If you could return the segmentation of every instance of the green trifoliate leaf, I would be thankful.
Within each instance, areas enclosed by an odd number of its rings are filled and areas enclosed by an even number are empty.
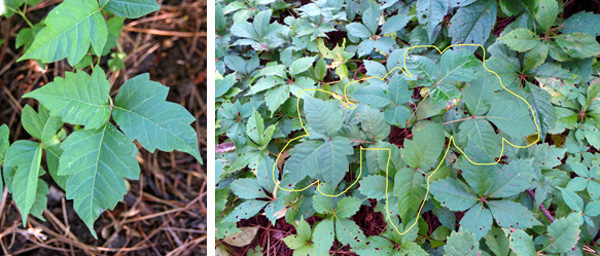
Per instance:
[[[394,182],[393,195],[397,197],[398,203],[402,207],[398,207],[400,216],[403,216],[408,213],[415,212],[421,203],[425,194],[425,177],[419,172],[411,168],[403,168],[398,170],[395,176]],[[385,184],[381,189],[385,190]]]
[[[334,137],[333,139],[324,143],[319,152],[318,157],[320,173],[326,183],[333,187],[337,186],[344,176],[348,169],[349,164],[347,156],[353,154],[353,148],[349,139],[342,137]]]
[[[492,200],[487,202],[488,205],[496,222],[500,227],[509,228],[514,228],[523,229],[530,228],[534,225],[541,225],[541,223],[535,219],[532,213],[523,206],[521,204],[510,201],[504,200]]]
[[[461,49],[457,52],[453,51],[447,51],[441,56],[440,63],[440,74],[437,82],[438,86],[444,81],[470,81],[477,78],[478,74],[474,69],[480,66],[481,62],[477,60],[473,54],[469,51],[465,49]]]
[[[530,235],[529,235],[523,230],[519,229],[510,235],[510,248],[518,255],[528,256],[532,256],[536,255],[536,250],[532,239]]]
[[[496,21],[497,7],[496,1],[492,0],[486,0],[484,1],[478,1],[472,4],[459,8],[455,15],[452,18],[450,22],[449,35],[452,39],[453,44],[465,43],[476,44],[485,44]],[[473,47],[474,50],[478,48]]]
[[[111,11],[112,13],[122,17],[129,18],[138,18],[147,14],[158,10],[159,6],[155,0],[100,0],[100,4],[102,8]]]
[[[494,129],[491,124],[487,121],[482,119],[469,119],[460,124],[459,129],[460,130],[458,142],[466,145],[468,140],[468,143],[478,147],[482,149],[490,156],[497,156],[500,152],[500,148],[501,142],[500,137],[496,134]],[[470,158],[473,158],[469,151],[466,155]]]
[[[486,116],[487,119],[496,125],[499,129],[516,139],[520,139],[536,132],[536,128],[530,115],[530,111],[527,105],[520,99],[507,93],[500,94],[496,94],[492,107]]]
[[[374,109],[365,107],[358,118],[361,123],[361,127],[367,135],[369,139],[376,141],[385,139],[389,136],[391,128],[385,121],[384,113],[380,112],[378,109]]]
[[[519,28],[514,30],[507,34],[497,39],[501,40],[512,49],[516,51],[523,52],[528,51],[539,45],[539,39],[532,31],[523,28]]]
[[[536,19],[541,26],[542,31],[548,31],[553,24],[558,14],[558,4],[556,0],[538,0],[537,3],[537,7],[535,11],[534,15]]]
[[[361,193],[369,198],[377,199],[378,200],[385,199],[386,193],[385,192],[386,181],[385,177],[378,175],[371,175],[361,179],[359,188],[358,188]]]
[[[462,93],[463,99],[468,109],[471,114],[476,116],[485,114],[489,110],[494,97],[493,91],[490,85],[487,82],[486,84],[484,79],[477,79],[472,82],[468,84],[462,89]]]
[[[110,86],[104,72],[100,67],[96,67],[92,73],[91,77],[81,70],[76,73],[67,72],[64,78],[57,77],[53,82],[23,96],[25,98],[33,98],[37,100],[49,110],[51,116],[57,116],[62,118],[62,121],[74,124],[83,125],[88,129],[96,129],[101,127],[108,122],[110,114],[109,96]]]
[[[571,16],[566,20],[564,22],[562,26],[561,33],[567,33],[578,32],[585,33],[592,36],[596,36],[600,35],[600,14],[595,14],[591,12],[587,12],[579,12]]]
[[[120,128],[130,139],[135,139],[145,148],[152,153],[157,149],[164,151],[178,150],[193,155],[198,161],[202,162],[199,149],[197,136],[195,130],[189,125],[196,120],[184,107],[178,104],[166,101],[169,88],[157,82],[151,81],[148,74],[142,74],[127,81],[121,88],[115,100],[115,105],[113,111],[113,117]]]
[[[402,152],[404,162],[413,168],[419,168],[423,170],[437,163],[438,158],[443,149],[445,141],[443,131],[443,127],[439,124],[429,124],[421,130],[417,131],[414,130],[414,135],[412,140],[405,140],[405,146]]]
[[[111,49],[117,46],[120,33],[124,25],[124,18],[118,17],[112,17],[106,21],[106,23],[108,31],[108,35],[106,43],[102,52],[102,55],[106,55],[110,53]]]
[[[41,167],[42,151],[43,150],[42,145],[36,142],[28,141],[17,141],[11,145],[6,154],[6,159],[4,163],[4,168],[11,167],[15,168],[13,183],[11,184],[13,197],[21,214],[23,226],[26,226],[27,217],[31,210],[35,202],[38,189],[38,183],[43,181],[39,179],[39,176],[44,173]]]
[[[353,92],[351,96],[359,101],[364,104],[366,104],[374,108],[381,108],[389,105],[393,103],[389,98],[389,95],[385,93],[384,89],[377,85],[368,85],[370,86],[360,88]]]
[[[470,208],[477,203],[479,199],[465,189],[461,182],[455,179],[448,178],[446,179],[438,180],[431,183],[430,189],[432,194],[438,202],[449,209],[455,211],[464,211]]]
[[[459,232],[453,231],[450,236],[447,240],[447,245],[443,248],[445,248],[445,255],[452,255],[473,256],[477,256],[479,251],[479,244],[477,240],[473,234],[469,232],[461,230]]]
[[[323,101],[312,97],[304,98],[304,110],[307,121],[307,126],[309,126],[311,130],[311,137],[314,130],[315,135],[321,135],[324,137],[332,137],[339,131],[343,124],[342,113],[342,109],[332,102]]]
[[[323,195],[319,194],[317,194],[313,196],[313,208],[314,208],[316,212],[324,214],[332,213],[334,210],[334,206],[333,201],[331,197],[327,197]]]
[[[26,131],[32,136],[40,141],[45,144],[51,140],[56,134],[63,124],[59,117],[50,116],[48,110],[40,105],[39,113],[34,110],[31,106],[27,105],[23,108],[22,119],[22,124]]]
[[[284,177],[280,185],[289,189],[294,187],[292,186],[306,177],[307,175],[311,177],[316,178],[318,174],[319,164],[319,160],[318,155],[324,143],[317,141],[307,141],[297,145],[292,149],[290,151],[290,158],[286,160],[284,167],[283,176]]]
[[[367,38],[371,36],[373,36],[372,35],[368,28],[363,25],[363,24],[354,22],[356,23],[351,23],[346,26],[346,29],[350,35],[361,38]]]
[[[561,34],[556,37],[555,41],[560,48],[570,57],[583,59],[584,58],[593,57],[600,54],[600,44],[596,43],[595,37],[582,33],[570,33],[566,34]]]
[[[103,128],[92,130],[79,130],[71,134],[62,144],[63,153],[60,160],[58,175],[68,176],[66,185],[67,199],[73,199],[75,210],[88,227],[92,234],[97,237],[93,227],[94,222],[104,210],[114,208],[117,203],[123,199],[123,195],[127,192],[125,178],[138,180],[140,171],[136,156],[138,152],[137,147],[111,124],[106,124]]]
[[[548,233],[550,244],[548,248],[548,252],[559,253],[565,253],[571,250],[576,244],[579,239],[579,235],[580,231],[577,222],[576,218],[571,217],[567,218],[563,218],[557,219],[552,223],[548,229]]]
[[[19,60],[30,59],[36,59],[46,63],[54,62],[62,59],[66,57],[70,65],[72,66],[78,63],[88,51],[91,45],[93,52],[100,57],[107,39],[108,33],[104,18],[101,13],[101,8],[96,0],[66,0],[50,11],[45,21],[46,27],[40,30],[36,36],[31,46]]]

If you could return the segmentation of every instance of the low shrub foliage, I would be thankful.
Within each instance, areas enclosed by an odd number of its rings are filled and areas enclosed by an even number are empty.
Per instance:
[[[600,112],[598,67],[600,15],[590,12],[566,13],[564,1],[448,0],[386,1],[360,0],[336,1],[251,1],[227,0],[216,2],[216,120],[218,151],[216,157],[216,237],[220,253],[232,252],[231,237],[247,233],[248,218],[267,218],[270,232],[288,223],[296,227],[282,239],[293,255],[326,255],[350,251],[358,255],[580,255],[598,251],[598,229],[600,222]],[[369,208],[385,220],[385,228],[374,233],[356,213]],[[252,246],[251,252],[281,252],[272,241]]]
[[[18,60],[33,59],[42,65],[66,59],[70,65],[76,68],[76,72],[66,72],[63,77],[57,77],[51,82],[24,95],[23,98],[33,98],[40,103],[37,110],[26,104],[21,115],[22,126],[32,139],[9,142],[9,128],[5,125],[0,126],[0,161],[2,168],[1,188],[6,186],[21,213],[23,227],[27,222],[27,216],[31,214],[41,219],[47,203],[48,185],[41,177],[47,173],[66,194],[66,198],[73,201],[74,209],[95,237],[94,223],[105,210],[114,208],[128,190],[127,179],[137,180],[141,172],[136,156],[139,152],[134,140],[150,152],[179,150],[190,154],[201,161],[196,131],[189,125],[196,120],[183,106],[166,101],[169,88],[151,80],[148,74],[141,74],[125,82],[114,99],[109,95],[111,87],[103,69],[99,64],[101,57],[109,54],[118,44],[117,40],[125,18],[138,18],[159,9],[159,5],[152,0],[66,0],[53,8],[40,23],[32,24],[25,14],[27,6],[36,5],[40,0],[8,0],[2,3],[5,8],[4,16],[10,17],[18,13],[30,26],[20,30],[16,39],[16,48],[23,48],[23,54]],[[111,69],[123,68],[124,53],[120,51],[112,53],[108,63]],[[85,67],[90,67],[92,74],[87,74]]]

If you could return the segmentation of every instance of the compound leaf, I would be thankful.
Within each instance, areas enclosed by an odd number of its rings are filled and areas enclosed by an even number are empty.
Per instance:
[[[74,209],[89,228],[91,233],[96,237],[93,227],[94,222],[105,209],[113,209],[127,191],[124,178],[138,180],[140,171],[136,156],[138,152],[137,147],[111,124],[106,124],[103,128],[92,130],[88,129],[75,131],[63,142],[61,147],[64,151],[60,159],[58,175],[67,176],[66,197],[74,200]]]
[[[510,136],[514,138],[520,139],[534,133],[536,129],[528,107],[522,100],[512,95],[504,94],[497,94],[494,103],[486,116],[488,120],[495,124],[498,128]]]
[[[122,17],[129,18],[138,18],[147,14],[159,10],[159,5],[153,0],[100,0],[100,4],[103,9],[111,11],[112,13]]]
[[[199,150],[197,135],[195,131],[190,125],[195,119],[184,107],[178,104],[166,101],[169,88],[157,82],[151,81],[148,74],[143,74],[135,77],[124,83],[115,99],[115,104],[113,112],[113,118],[128,138],[135,139],[145,148],[152,153],[157,149],[164,151],[168,151],[177,150],[189,153],[195,157],[198,161],[202,162]]]
[[[502,166],[502,168],[496,170],[494,182],[490,189],[489,195],[494,198],[514,196],[528,188],[533,178],[532,160],[525,160],[519,159],[511,162],[507,165]]]
[[[101,9],[96,0],[66,0],[50,11],[45,21],[46,27],[40,30],[28,50],[19,60],[30,59],[36,59],[46,63],[54,62],[62,59],[66,57],[70,65],[73,66],[78,63],[86,54],[91,46],[96,55],[100,56],[106,42],[108,34],[108,30],[104,18],[101,13]]]
[[[109,95],[110,87],[103,70],[97,66],[92,73],[91,77],[83,71],[79,71],[75,73],[66,72],[65,78],[56,77],[54,81],[32,92],[25,94],[23,98],[33,98],[37,100],[50,111],[50,116],[56,116],[61,117],[63,121],[73,124],[83,125],[87,128],[92,129],[96,129],[101,127],[108,122],[110,115]]]

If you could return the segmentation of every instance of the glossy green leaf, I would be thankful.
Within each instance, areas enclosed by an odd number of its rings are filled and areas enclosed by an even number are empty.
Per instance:
[[[537,254],[533,241],[530,235],[529,235],[523,230],[519,229],[510,235],[510,247],[517,255],[530,256],[538,255]]]
[[[83,70],[76,73],[67,72],[64,78],[57,77],[53,82],[46,85],[23,96],[25,98],[33,98],[37,100],[46,108],[50,111],[50,115],[61,117],[62,121],[74,124],[83,125],[90,129],[96,129],[101,127],[108,122],[111,110],[109,103],[109,96],[110,86],[104,72],[100,67],[96,67],[91,76],[87,75]]]
[[[560,48],[570,57],[583,59],[584,58],[593,57],[600,54],[600,44],[596,43],[595,37],[582,33],[570,33],[566,34],[561,34],[556,37],[555,41]]]
[[[585,33],[592,36],[596,36],[600,35],[600,14],[596,14],[591,12],[582,11],[574,14],[563,22],[561,32],[566,33],[578,32]]]
[[[519,28],[514,30],[509,33],[498,38],[500,40],[501,40],[513,50],[521,52],[525,52],[530,50],[539,45],[539,39],[532,31],[523,28]]]
[[[548,252],[559,253],[565,253],[571,250],[576,244],[579,238],[580,231],[575,218],[559,218],[554,221],[548,228],[548,233],[550,244],[548,247]]]
[[[465,213],[459,224],[467,231],[471,232],[475,236],[476,240],[479,240],[486,235],[493,225],[493,221],[491,212],[482,205],[484,204],[480,204],[474,206]]]
[[[100,4],[103,9],[110,11],[114,14],[122,17],[129,18],[138,18],[147,14],[158,10],[159,6],[155,0],[100,0]]]
[[[335,238],[334,223],[333,219],[326,219],[316,224],[314,230],[312,238],[314,245],[317,255],[324,255],[328,254],[330,248],[333,244]]]
[[[507,166],[506,164],[500,168],[496,169],[496,173],[494,181],[489,192],[489,196],[497,198],[502,197],[509,197],[517,194],[528,188],[533,178],[532,160],[530,159],[524,160],[519,159],[511,161]]]
[[[449,35],[452,39],[453,44],[465,43],[474,44],[484,44],[487,40],[496,21],[497,11],[496,0],[486,0],[484,1],[478,1],[460,8],[452,18],[450,22]]]
[[[27,223],[27,217],[36,201],[36,197],[38,189],[38,183],[44,183],[47,192],[47,185],[38,177],[44,172],[41,166],[42,152],[43,149],[41,144],[35,142],[22,140],[14,143],[8,149],[6,153],[6,158],[4,164],[4,168],[10,167],[14,167],[16,170],[14,174],[14,180],[12,184],[12,191],[13,197],[21,213],[22,221],[22,225],[25,227]],[[43,190],[43,186],[39,188]]]
[[[101,12],[101,8],[96,0],[66,0],[50,11],[45,21],[46,27],[40,30],[36,36],[31,46],[19,60],[30,59],[36,59],[46,63],[54,62],[66,58],[71,66],[75,65],[81,60],[91,47],[97,56],[101,55],[108,36],[108,32],[106,24]]]
[[[335,135],[343,125],[342,110],[336,104],[309,97],[304,99],[304,111],[307,121],[307,125],[312,129],[311,136],[313,132],[326,137],[331,137]]]
[[[39,109],[39,113],[34,110],[31,106],[27,105],[23,108],[22,119],[22,124],[26,131],[32,136],[40,141],[45,144],[51,140],[56,134],[63,124],[60,118],[49,115],[49,111],[41,105]]]
[[[452,178],[448,178],[446,179],[438,180],[431,183],[430,187],[430,191],[436,200],[449,209],[455,211],[464,211],[470,208],[480,200],[474,195],[470,193],[462,186],[460,181]]]
[[[437,163],[439,156],[443,149],[445,141],[444,135],[442,131],[443,127],[438,124],[431,124],[426,126],[420,131],[414,131],[414,135],[412,140],[405,140],[404,143],[405,146],[402,152],[403,161],[413,168],[425,169]]]
[[[532,213],[523,206],[521,204],[510,201],[504,200],[492,200],[487,203],[497,224],[501,227],[508,228],[516,228],[521,229],[530,228],[534,225],[540,225],[540,222],[536,220]]]
[[[93,225],[96,220],[105,209],[113,209],[127,191],[125,178],[139,180],[140,170],[136,157],[138,148],[131,141],[111,124],[106,124],[103,128],[92,130],[79,130],[71,134],[62,144],[63,153],[60,160],[58,175],[68,176],[66,185],[67,199],[73,199],[75,210],[88,227],[91,233],[96,236]]]
[[[184,107],[178,104],[166,101],[169,88],[157,82],[151,81],[148,74],[141,74],[127,81],[120,89],[115,101],[113,112],[113,118],[128,138],[137,140],[141,145],[149,151],[153,152],[157,149],[164,151],[170,151],[177,150],[189,153],[195,157],[198,161],[202,162],[199,150],[198,139],[195,130],[189,125],[196,120]]]
[[[473,256],[477,256],[479,251],[479,244],[475,237],[472,233],[462,230],[458,232],[454,231],[453,230],[447,241],[447,245],[444,247],[446,255],[452,255]]]
[[[558,4],[556,0],[539,0],[537,3],[537,7],[534,13],[534,15],[538,23],[540,24],[542,31],[548,31],[551,26],[553,25],[556,18],[558,14]]]
[[[336,186],[343,178],[348,169],[349,164],[347,156],[353,153],[351,141],[342,137],[334,137],[331,141],[326,141],[320,149],[318,154],[319,168],[320,173],[326,183],[327,183],[331,186]]]
[[[351,197],[345,197],[339,201],[336,208],[335,212],[337,217],[340,218],[349,218],[353,216],[359,210],[360,206],[364,200],[362,199]]]

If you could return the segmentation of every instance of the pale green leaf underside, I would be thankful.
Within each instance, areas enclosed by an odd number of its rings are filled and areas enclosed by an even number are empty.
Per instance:
[[[70,65],[73,66],[79,62],[87,53],[91,45],[95,54],[100,56],[108,35],[107,27],[104,19],[100,11],[101,9],[96,0],[66,0],[52,10],[48,15],[45,21],[46,25],[37,35],[29,49],[19,60],[30,59],[36,59],[46,63],[54,62],[62,59],[66,57]]]
[[[79,130],[73,133],[63,142],[62,147],[64,151],[60,160],[58,175],[67,176],[66,193],[67,199],[74,199],[73,207],[80,217],[86,224],[94,236],[96,236],[93,227],[94,222],[104,210],[113,208],[123,197],[127,190],[124,178],[138,180],[140,171],[136,157],[138,151],[134,144],[110,123],[101,128],[93,130]]]
[[[166,101],[169,88],[157,82],[151,81],[148,74],[142,74],[127,81],[121,88],[115,100],[115,106],[113,112],[113,117],[120,128],[130,139],[135,139],[145,148],[152,153],[157,149],[164,151],[170,151],[177,150],[189,153],[195,157],[198,161],[202,162],[199,150],[197,135],[195,131],[190,125],[195,119],[184,107],[178,104]]]
[[[122,17],[131,18],[138,18],[147,14],[159,10],[159,5],[153,0],[100,0],[100,4],[103,8],[103,9],[111,11],[114,14]]]
[[[50,111],[50,115],[61,117],[63,121],[73,124],[82,125],[89,129],[94,129],[102,127],[108,120],[110,115],[109,96],[110,86],[105,76],[104,72],[100,67],[96,67],[93,72],[91,77],[83,71],[79,71],[76,73],[67,72],[64,78],[57,77],[53,82],[23,96],[25,98],[35,98]]]

